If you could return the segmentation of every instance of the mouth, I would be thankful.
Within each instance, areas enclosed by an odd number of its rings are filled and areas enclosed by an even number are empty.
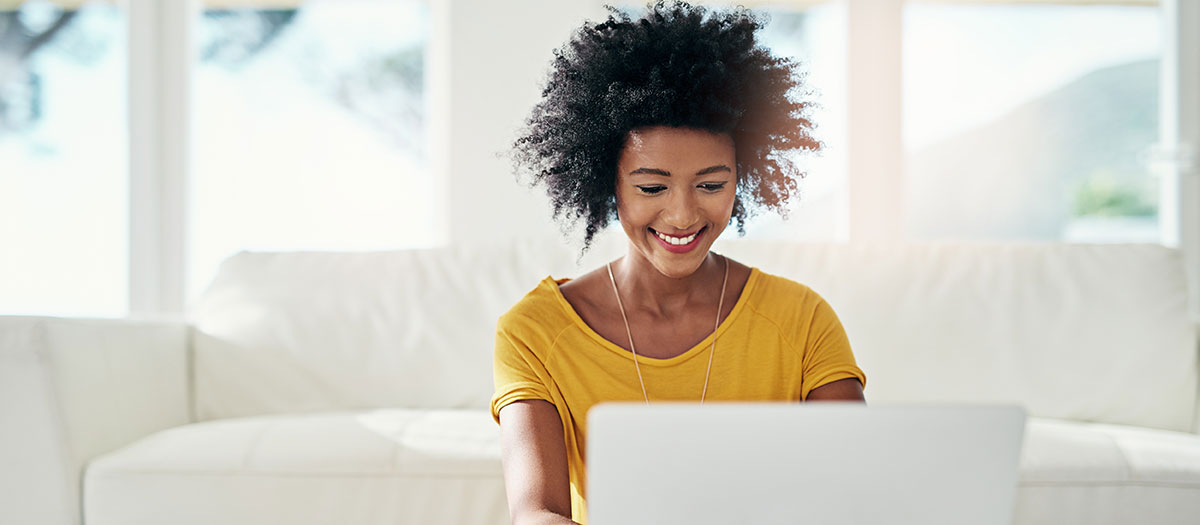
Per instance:
[[[707,231],[707,225],[692,233],[681,235],[670,235],[657,231],[652,228],[648,228],[660,245],[672,253],[685,253],[698,246]]]

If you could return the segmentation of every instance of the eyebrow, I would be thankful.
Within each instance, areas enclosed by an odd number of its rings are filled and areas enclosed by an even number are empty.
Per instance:
[[[637,174],[650,174],[670,177],[671,173],[665,170],[654,168],[646,168],[644,167],[633,170],[629,173],[630,175]],[[695,173],[697,176],[720,172],[729,172],[733,171],[727,166],[723,165],[715,165],[703,169]]]

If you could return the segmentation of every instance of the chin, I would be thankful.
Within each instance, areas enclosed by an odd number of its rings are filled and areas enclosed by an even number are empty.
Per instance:
[[[658,260],[651,258],[650,260],[654,267],[664,276],[675,279],[682,279],[690,276],[696,272],[704,261],[705,256],[685,264],[678,262],[670,262]],[[708,251],[703,251],[704,255],[707,256]]]

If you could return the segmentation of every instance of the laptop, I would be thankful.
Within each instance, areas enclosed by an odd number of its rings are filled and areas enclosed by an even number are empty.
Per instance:
[[[971,405],[947,406],[885,406],[835,402],[815,403],[747,402],[667,403],[601,403],[588,411],[587,494],[589,525],[728,525],[732,524],[909,525],[1011,525],[1026,412],[1019,406]]]

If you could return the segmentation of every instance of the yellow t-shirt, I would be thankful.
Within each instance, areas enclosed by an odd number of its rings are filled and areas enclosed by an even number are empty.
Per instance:
[[[499,410],[507,404],[524,399],[544,399],[555,405],[563,424],[569,467],[573,520],[586,525],[586,445],[588,409],[601,401],[644,401],[630,352],[601,337],[578,316],[557,287],[570,279],[546,278],[498,320],[494,359],[495,393],[491,401],[491,415],[499,424]],[[846,335],[833,309],[816,293],[802,284],[753,269],[733,310],[718,326],[706,401],[805,400],[812,389],[836,380],[855,377],[865,385],[865,374],[857,366]],[[682,354],[667,360],[637,356],[649,400],[699,401],[708,362],[712,335]]]

